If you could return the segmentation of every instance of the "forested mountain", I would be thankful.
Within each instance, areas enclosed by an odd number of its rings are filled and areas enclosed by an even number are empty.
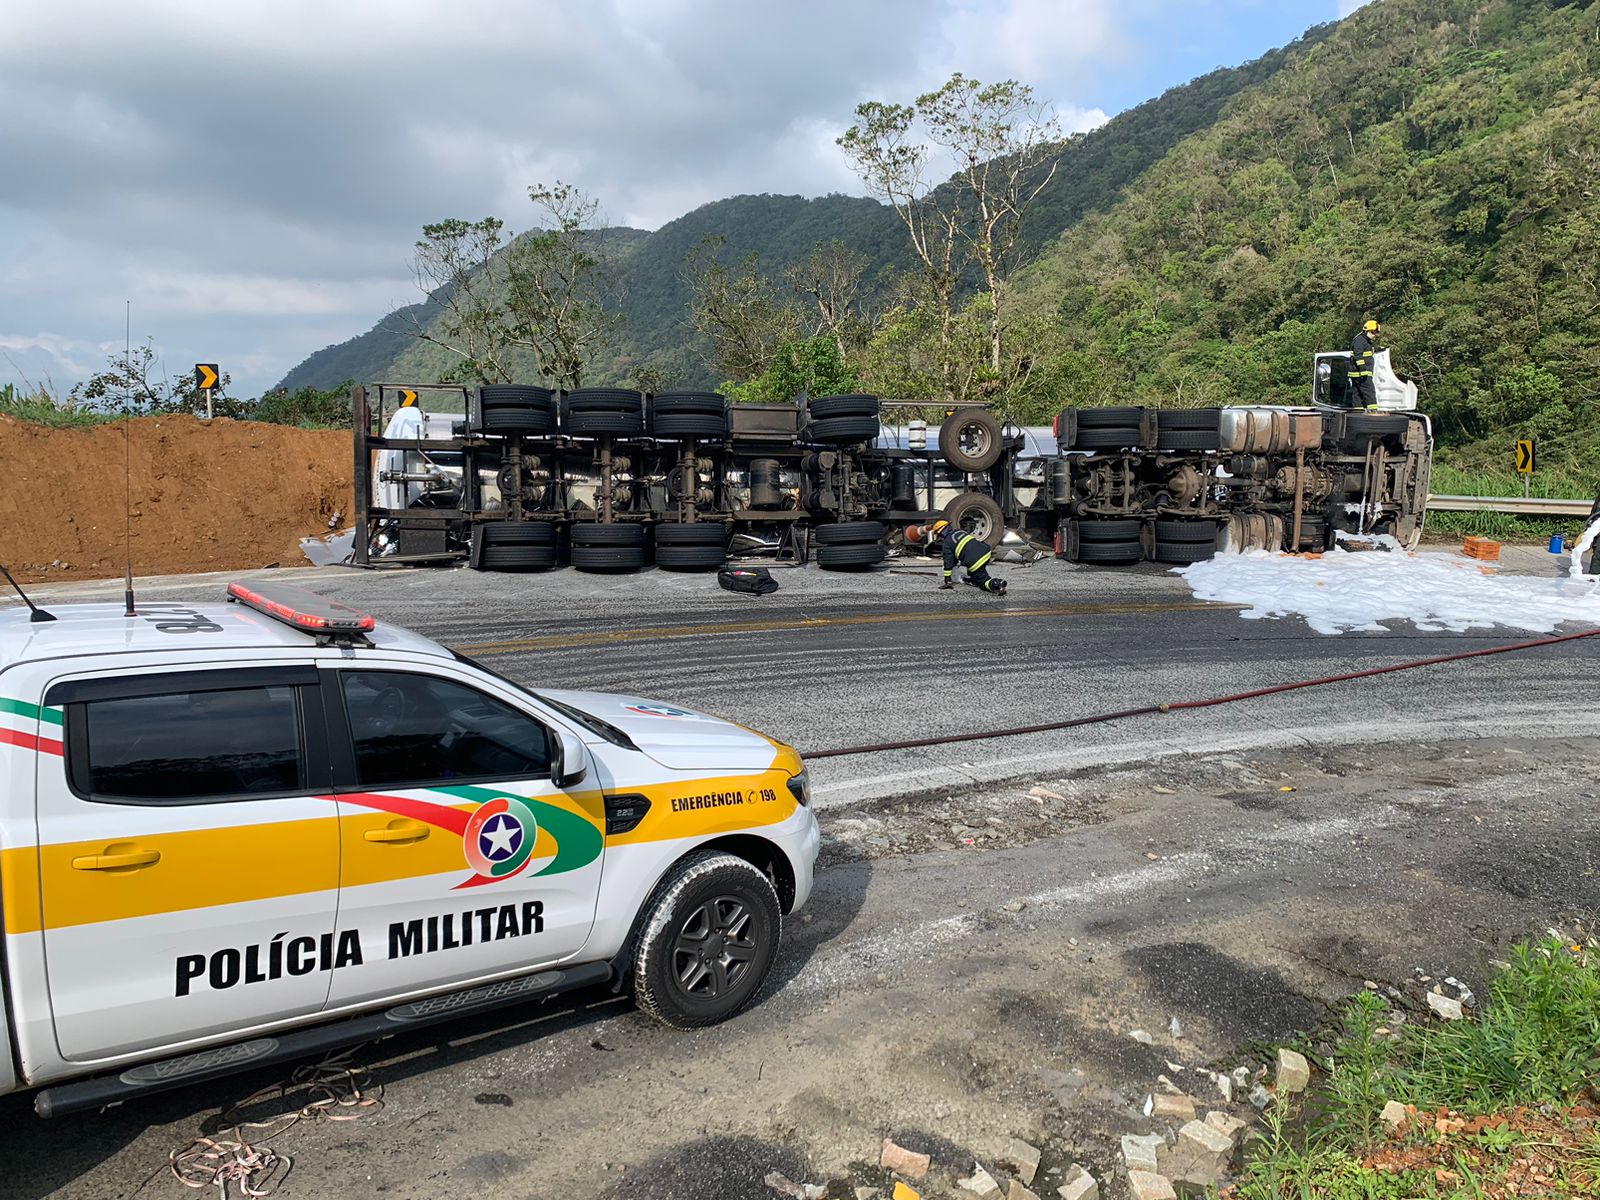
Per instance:
[[[650,233],[619,228],[600,232],[624,249],[619,324],[612,358],[600,366],[604,381],[625,380],[635,367],[647,363],[661,376],[687,384],[715,384],[696,350],[688,318],[689,292],[682,279],[686,255],[709,236],[725,238],[720,256],[730,264],[757,253],[763,270],[776,278],[811,252],[819,242],[838,240],[867,259],[869,284],[912,264],[902,229],[892,211],[871,199],[834,195],[817,198],[766,194],[738,196],[704,205]],[[1054,179],[1037,201],[1029,228],[1028,245],[1036,250],[1087,213],[1110,207],[1125,187],[1184,138],[1211,125],[1231,97],[1266,78],[1327,35],[1333,26],[1318,26],[1295,43],[1240,66],[1217,70],[1118,115],[1103,127],[1073,140]],[[291,370],[278,386],[331,388],[347,380],[408,379],[431,382],[450,366],[444,355],[415,343],[414,322],[424,318],[427,306],[413,305],[387,316],[368,332],[318,352]]]
[[[1381,0],[1361,10],[1273,77],[1237,96],[1215,124],[1178,144],[1107,212],[1088,215],[1036,261],[1019,286],[1026,306],[1053,319],[1056,398],[1094,401],[1111,394],[1147,403],[1202,403],[1244,398],[1303,403],[1312,350],[1345,346],[1361,318],[1380,318],[1399,370],[1417,379],[1443,442],[1461,444],[1495,435],[1480,453],[1505,458],[1511,434],[1539,437],[1543,462],[1600,466],[1595,417],[1600,393],[1600,6],[1589,0]]]

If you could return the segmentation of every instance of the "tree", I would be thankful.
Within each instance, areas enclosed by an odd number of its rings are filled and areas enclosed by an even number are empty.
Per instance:
[[[118,411],[134,415],[166,413],[204,414],[207,403],[192,373],[181,374],[175,380],[166,375],[164,366],[156,354],[150,340],[122,355],[108,355],[106,368],[74,386],[68,396],[70,404],[96,409]],[[212,413],[217,416],[244,419],[250,416],[252,402],[238,399],[227,394],[232,377],[224,371],[212,393]]]
[[[962,400],[974,367],[961,361],[958,291],[966,264],[974,268],[986,293],[986,366],[989,379],[1007,375],[1004,336],[1008,286],[1018,265],[1018,250],[1027,213],[1054,177],[1062,143],[1059,128],[1046,106],[1034,100],[1032,89],[1011,79],[987,86],[956,73],[941,88],[918,97],[912,106],[868,101],[856,108],[856,123],[837,141],[871,193],[892,206],[906,229],[921,270],[924,302],[930,304],[938,333],[939,372],[946,401]],[[928,174],[936,150],[957,163],[955,177],[936,187]]]
[[[557,387],[577,388],[593,359],[605,346],[614,322],[615,270],[600,234],[591,227],[599,206],[574,186],[559,182],[530,188],[530,198],[540,211],[540,227],[519,237],[511,235],[499,218],[488,217],[472,223],[453,218],[425,226],[413,258],[413,272],[438,319],[413,321],[412,333],[419,339],[447,351],[457,362],[445,379],[477,384],[510,381],[519,364],[520,354],[530,355],[538,372]]]
[[[702,335],[708,348],[705,357],[708,368],[741,384],[762,375],[772,364],[778,347],[799,337],[802,321],[794,304],[780,295],[770,279],[760,272],[758,255],[751,253],[731,268],[718,256],[725,239],[713,235],[689,251],[681,277],[690,291],[690,318],[695,329]]]
[[[871,324],[864,311],[862,279],[868,260],[836,238],[826,243],[819,242],[808,257],[785,271],[786,279],[797,295],[808,298],[816,311],[812,318],[813,336],[827,335],[833,339],[841,361],[870,334]]]
[[[937,369],[946,400],[958,401],[958,365],[953,359],[955,298],[959,277],[957,258],[962,220],[959,192],[952,189],[936,190],[929,178],[929,147],[914,140],[919,111],[911,106],[870,101],[857,105],[855,122],[837,142],[873,196],[889,204],[907,231],[918,264],[938,340]]]

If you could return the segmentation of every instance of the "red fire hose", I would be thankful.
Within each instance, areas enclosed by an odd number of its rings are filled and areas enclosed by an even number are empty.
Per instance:
[[[1290,682],[1214,698],[1162,702],[1114,712],[1091,715],[1035,725],[989,731],[957,733],[936,737],[823,750],[803,753],[803,758],[810,760],[910,749],[1055,731],[1149,715],[1210,707],[1292,691],[1453,662],[1562,644],[1600,635],[1600,628],[1586,631],[1438,656],[1306,680]]]

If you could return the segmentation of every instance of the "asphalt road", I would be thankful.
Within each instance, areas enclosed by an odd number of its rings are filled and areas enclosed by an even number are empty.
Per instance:
[[[940,1174],[992,1161],[1013,1134],[1045,1147],[1045,1173],[1077,1158],[1108,1176],[1118,1134],[1144,1130],[1138,1107],[1158,1074],[1251,1061],[1251,1047],[1314,1025],[1360,981],[1457,974],[1482,992],[1484,965],[1514,940],[1600,913],[1600,812],[1594,766],[1597,639],[1229,705],[1050,734],[817,762],[824,856],[813,906],[786,929],[787,949],[763,1002],[728,1025],[688,1036],[663,1031],[608,994],[582,995],[549,1010],[389,1041],[363,1051],[387,1106],[359,1122],[307,1121],[271,1141],[296,1163],[279,1196],[763,1198],[769,1169],[803,1181],[877,1185],[876,1139],[891,1134],[933,1154]],[[730,597],[705,579],[303,571],[295,580],[437,637],[526,684],[625,690],[721,713],[811,749],[1023,724],[1229,692],[1526,638],[1526,634],[1317,636],[1298,621],[1243,621],[1235,610],[1195,605],[1180,580],[1154,571],[1100,572],[1048,564],[1013,572],[1007,599],[935,590],[935,577],[887,572],[863,579],[792,570],[772,598]],[[238,1120],[228,1109],[274,1079],[248,1076],[153,1098],[130,1109],[39,1124],[22,1096],[0,1099],[0,1195],[84,1198],[190,1195],[162,1173],[169,1149]],[[213,598],[218,579],[145,582],[148,598]],[[248,1106],[245,1117],[266,1117],[305,1101],[304,1090]],[[1136,1027],[1158,1035],[1152,1048],[1126,1037]]]

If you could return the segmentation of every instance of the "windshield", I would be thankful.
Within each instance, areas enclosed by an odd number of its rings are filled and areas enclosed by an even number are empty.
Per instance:
[[[455,650],[450,650],[451,655],[458,661],[495,678],[510,687],[555,710],[596,735],[617,746],[637,751],[638,747],[632,741],[621,729],[593,715],[524,686],[480,662]]]

